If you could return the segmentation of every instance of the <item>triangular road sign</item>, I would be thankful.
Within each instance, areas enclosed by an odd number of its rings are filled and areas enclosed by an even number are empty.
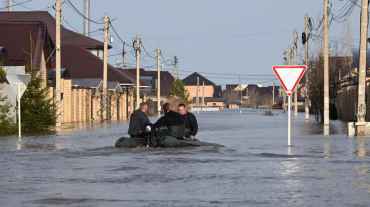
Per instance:
[[[292,94],[306,70],[307,66],[272,66],[273,70],[280,81],[288,96],[291,96]]]
[[[31,77],[30,75],[7,75],[6,77],[10,85],[14,91],[17,96],[18,94],[18,85],[16,84],[20,84],[20,98],[21,98],[27,87],[30,81]]]

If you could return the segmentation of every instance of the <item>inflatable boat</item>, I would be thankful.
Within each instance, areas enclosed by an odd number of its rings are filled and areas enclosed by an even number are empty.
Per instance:
[[[152,147],[171,148],[192,147],[201,146],[201,141],[198,139],[193,140],[187,139],[178,139],[170,136],[166,136],[162,138],[156,138],[152,139],[146,138],[133,138],[123,137],[118,139],[115,144],[116,147],[134,148],[141,147]]]

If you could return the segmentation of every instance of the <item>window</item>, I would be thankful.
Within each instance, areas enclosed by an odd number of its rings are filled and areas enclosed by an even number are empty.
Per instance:
[[[212,103],[213,106],[216,106],[216,103]]]
[[[103,54],[104,54],[103,50],[99,50],[99,54],[98,55],[100,56],[97,56],[101,59],[103,59]]]
[[[96,56],[98,56],[97,52],[99,52],[95,49],[92,49],[91,52],[93,54]]]

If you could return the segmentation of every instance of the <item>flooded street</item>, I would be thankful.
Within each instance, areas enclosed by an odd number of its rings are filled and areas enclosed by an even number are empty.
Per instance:
[[[287,114],[279,110],[273,110],[279,116],[261,116],[264,110],[243,109],[242,113],[237,110],[223,110],[219,112],[202,112],[196,115],[200,128],[197,137],[205,142],[205,146],[197,148],[167,149],[126,149],[114,147],[115,141],[127,133],[128,125],[127,121],[85,125],[55,133],[39,135],[25,135],[20,142],[16,136],[0,138],[0,198],[1,206],[159,206],[348,206],[370,206],[370,193],[369,138],[355,138],[347,137],[346,123],[338,121],[331,121],[330,136],[324,136],[322,124],[315,122],[312,115],[310,122],[305,122],[303,112],[296,121],[292,114],[292,147],[287,147]],[[153,122],[158,118],[152,117]]]

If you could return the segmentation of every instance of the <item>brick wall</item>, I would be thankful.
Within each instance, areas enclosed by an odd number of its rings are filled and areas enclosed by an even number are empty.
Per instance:
[[[70,79],[61,79],[61,93],[63,93],[63,98],[61,101],[61,121],[62,125],[91,122],[101,122],[101,107],[100,103],[101,99],[101,92],[94,89],[90,89],[72,88]],[[110,106],[110,120],[126,119],[126,112],[127,108],[126,99],[127,94],[111,93]],[[50,87],[49,90],[50,91],[49,95],[52,99],[54,92],[54,88]]]

